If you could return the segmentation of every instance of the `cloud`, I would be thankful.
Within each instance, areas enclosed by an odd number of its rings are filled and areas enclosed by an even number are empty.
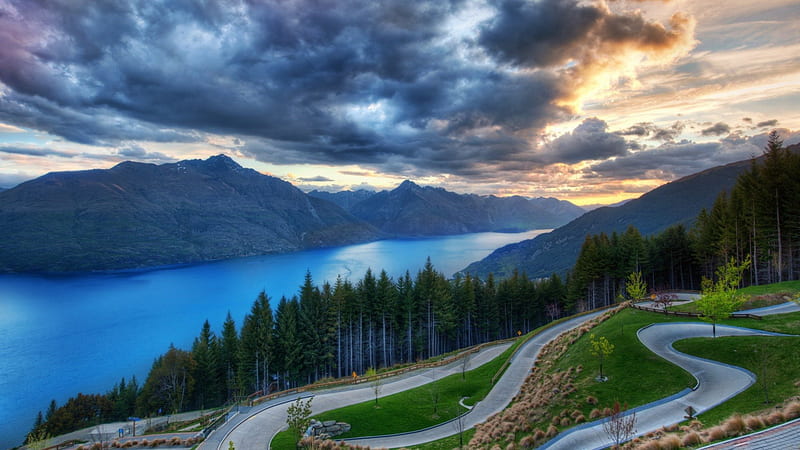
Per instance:
[[[700,143],[690,141],[672,142],[653,148],[631,153],[625,156],[597,163],[591,166],[587,174],[606,179],[659,179],[667,181],[692,174],[709,168],[762,155],[769,136],[765,133],[754,136],[744,136],[732,134],[716,142]],[[778,131],[787,145],[800,141],[800,133],[784,129]]]
[[[80,155],[70,152],[46,148],[39,148],[12,146],[0,146],[0,153],[28,156],[43,157],[53,156],[65,158],[73,158]]]
[[[774,127],[778,125],[778,120],[774,119],[771,120],[768,120],[760,122],[759,122],[755,125],[758,127]]]
[[[721,122],[717,122],[717,123],[710,127],[704,129],[700,132],[704,136],[708,136],[715,135],[717,136],[730,133],[731,129],[729,125]]]
[[[571,132],[561,136],[545,146],[545,150],[540,156],[542,161],[546,164],[560,163],[571,164],[588,160],[601,160],[627,154],[627,145],[625,140],[616,134],[607,132],[608,125],[602,120],[595,118],[590,118],[585,120]]]
[[[667,127],[661,127],[649,122],[636,124],[626,129],[615,132],[615,134],[622,136],[634,136],[640,138],[651,138],[655,140],[667,142],[674,141],[685,127],[684,123],[678,121]]]
[[[130,144],[117,150],[117,154],[121,157],[137,161],[145,161],[165,163],[174,162],[178,160],[159,152],[150,152],[138,145],[134,144]]]
[[[316,176],[312,177],[301,177],[296,179],[302,182],[330,182],[335,181],[331,179],[323,176]]]
[[[84,144],[101,145],[121,150],[120,156],[167,160],[166,156],[126,147],[128,142],[202,142],[209,133],[230,136],[241,154],[275,164],[357,164],[394,174],[469,174],[491,170],[528,170],[540,163],[531,153],[547,126],[573,117],[583,96],[609,77],[635,78],[635,66],[656,64],[686,53],[694,44],[694,21],[677,14],[666,24],[648,19],[639,11],[612,12],[603,2],[589,3],[567,0],[479,2],[450,1],[344,0],[331,4],[302,0],[294,2],[177,2],[165,0],[133,0],[124,2],[9,2],[0,17],[0,121]],[[615,137],[609,137],[595,150],[596,156],[617,152]],[[561,147],[567,161],[582,157]]]

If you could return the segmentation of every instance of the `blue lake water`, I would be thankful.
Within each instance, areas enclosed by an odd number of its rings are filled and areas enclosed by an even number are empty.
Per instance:
[[[121,378],[136,375],[141,387],[155,357],[165,352],[171,343],[180,348],[188,349],[207,318],[217,334],[229,310],[239,326],[259,292],[265,290],[275,305],[279,297],[296,295],[308,269],[318,285],[327,280],[333,283],[338,275],[358,281],[369,267],[377,274],[382,269],[396,279],[408,270],[414,276],[429,257],[437,270],[449,276],[504,245],[533,237],[547,230],[535,230],[523,233],[483,233],[410,240],[388,240],[342,247],[231,260],[173,268],[106,274],[87,274],[56,276],[0,275],[0,449],[21,444],[40,410],[45,411],[52,398],[60,405],[78,393],[105,393]]]

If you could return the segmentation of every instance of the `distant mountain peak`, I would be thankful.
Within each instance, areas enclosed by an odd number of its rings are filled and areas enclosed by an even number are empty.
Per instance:
[[[203,161],[204,165],[216,168],[232,169],[235,170],[242,169],[242,166],[228,156],[223,154],[219,154],[214,156],[210,157]]]
[[[421,187],[412,181],[410,180],[405,180],[395,189],[398,190],[402,190],[421,189]]]

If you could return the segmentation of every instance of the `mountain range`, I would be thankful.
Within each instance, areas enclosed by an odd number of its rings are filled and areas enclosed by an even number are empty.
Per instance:
[[[681,224],[690,225],[703,208],[710,209],[720,192],[731,190],[740,174],[751,166],[751,160],[746,160],[710,169],[670,182],[619,206],[594,209],[567,224],[548,233],[498,249],[482,260],[469,265],[463,272],[485,277],[490,271],[497,277],[508,277],[516,270],[533,278],[546,277],[554,273],[563,274],[574,265],[586,236],[603,232],[607,234],[624,232],[631,224],[644,235],[656,234],[673,225]]]
[[[113,270],[198,262],[366,242],[389,237],[412,237],[486,231],[513,231],[557,227],[584,212],[572,203],[551,199],[502,198],[455,194],[439,188],[421,187],[407,180],[394,190],[374,193],[366,191],[306,194],[288,182],[243,167],[225,155],[218,155],[205,160],[190,160],[160,165],[131,162],[121,163],[110,169],[51,173],[0,192],[0,272],[47,272]]]
[[[241,166],[228,157],[220,155],[204,160],[193,160],[161,165],[124,162],[110,169],[51,173],[0,193],[0,271],[43,271],[47,272],[122,269],[204,261],[347,244],[378,239],[382,235],[375,228],[359,220],[332,203],[309,196],[289,183]]]
[[[512,232],[558,227],[583,214],[583,209],[569,202],[550,198],[540,198],[530,199],[519,196],[504,197],[458,194],[436,187],[422,187],[407,179],[393,190],[372,193],[364,190],[339,192],[335,194],[313,191],[308,194],[332,201],[347,210],[356,217],[369,223],[389,236],[402,237],[444,235],[491,231]]]

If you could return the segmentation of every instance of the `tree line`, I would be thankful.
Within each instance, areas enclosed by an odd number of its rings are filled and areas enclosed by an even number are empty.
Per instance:
[[[587,236],[569,278],[567,304],[578,303],[578,308],[592,308],[612,304],[624,290],[627,274],[640,271],[652,290],[683,289],[701,290],[704,278],[712,280],[718,277],[714,270],[732,261],[739,266],[747,264],[741,282],[742,286],[766,284],[799,279],[800,272],[800,154],[785,148],[777,132],[772,131],[762,158],[753,158],[750,168],[741,174],[731,191],[720,193],[710,210],[702,209],[692,226],[675,225],[656,235],[644,237],[632,226],[623,233],[602,234]]]

